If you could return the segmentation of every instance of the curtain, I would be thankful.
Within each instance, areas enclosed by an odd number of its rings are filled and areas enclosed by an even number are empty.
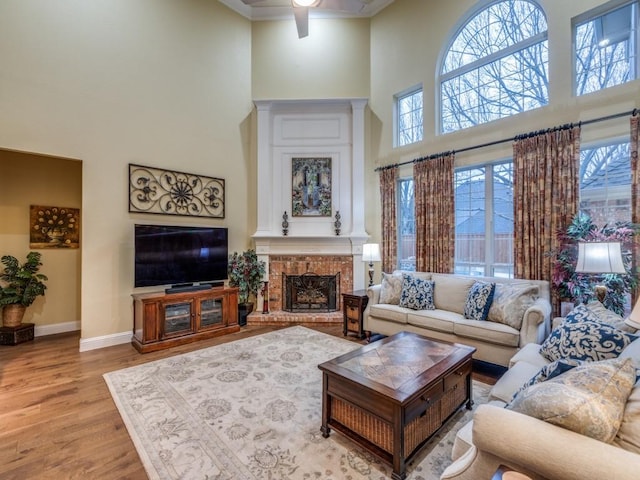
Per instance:
[[[414,163],[413,170],[415,201],[416,240],[416,270],[443,273],[452,273],[454,266],[455,233],[454,218],[455,213],[454,198],[454,153],[447,153],[426,159],[420,159]]]
[[[380,172],[380,191],[382,215],[381,216],[382,238],[381,245],[382,271],[389,273],[395,269],[397,264],[397,245],[396,190],[398,175],[398,166],[384,167]]]
[[[640,224],[640,164],[638,160],[638,152],[640,140],[640,118],[637,110],[634,110],[630,122],[630,127],[631,133],[630,137],[631,169],[631,222],[636,225]],[[640,274],[640,270],[638,264],[638,260],[640,253],[640,235],[634,235],[634,246],[632,254],[632,273],[638,278]],[[632,307],[639,298],[639,286],[632,293]]]
[[[560,246],[556,235],[568,226],[578,209],[579,189],[579,157],[580,127],[563,127],[520,138],[514,142],[514,266],[515,278],[546,280],[552,282],[553,262],[550,253]],[[555,314],[559,313],[559,300],[554,288],[551,288],[551,301]]]

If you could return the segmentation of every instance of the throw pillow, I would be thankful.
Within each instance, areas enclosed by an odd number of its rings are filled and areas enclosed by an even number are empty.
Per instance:
[[[542,367],[539,371],[519,388],[512,396],[511,401],[522,391],[531,386],[556,377],[584,363],[583,361],[572,359],[559,359]]]
[[[508,325],[520,331],[525,311],[533,304],[538,295],[539,290],[537,285],[526,283],[515,283],[497,284],[495,290],[493,301],[490,307],[487,320]]]
[[[605,307],[602,303],[597,300],[594,300],[585,305],[591,311],[598,315],[602,322],[610,324],[616,328],[631,333],[635,333],[636,329],[626,324],[623,317]]]
[[[493,300],[495,289],[495,283],[489,283],[476,281],[470,289],[465,303],[464,318],[474,320],[486,320],[488,315],[489,309]]]
[[[391,304],[398,305],[400,301],[400,297],[402,290],[403,281],[402,274],[391,274],[383,273],[381,285],[379,302],[383,304]]]
[[[589,308],[584,304],[577,304],[567,315],[564,319],[562,323],[580,323],[586,321],[604,323],[598,314]]]
[[[571,358],[588,361],[598,361],[617,357],[636,337],[606,324],[588,320],[577,322],[567,320],[553,330],[550,335],[543,343],[539,353],[548,360],[552,362],[562,358]]]
[[[635,376],[635,367],[630,359],[612,359],[606,361],[586,363],[550,380],[532,386],[520,392],[506,408],[531,416],[604,442],[612,442],[621,424],[626,403],[634,384]]]
[[[433,295],[435,282],[431,280],[424,280],[407,274],[403,274],[403,278],[402,289],[399,304],[402,307],[409,308],[415,310],[435,310]]]

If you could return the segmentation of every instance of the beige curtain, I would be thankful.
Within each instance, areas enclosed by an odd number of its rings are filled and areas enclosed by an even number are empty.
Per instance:
[[[552,282],[553,260],[548,254],[558,247],[557,233],[567,227],[578,209],[579,189],[579,157],[580,127],[556,129],[518,139],[514,143],[514,270],[516,278],[545,280]],[[551,288],[552,305],[557,315],[559,311],[559,300],[553,288]]]
[[[380,180],[380,191],[382,215],[381,216],[382,238],[381,245],[382,271],[389,273],[395,269],[397,264],[397,246],[396,189],[398,177],[398,166],[384,167],[380,172],[379,176]]]
[[[637,110],[634,110],[630,122],[631,135],[630,135],[631,165],[631,207],[632,211],[631,220],[636,225],[640,224],[640,164],[638,160],[638,152],[640,141],[640,118]],[[632,257],[632,273],[638,278],[640,274],[639,262],[638,261],[640,254],[640,235],[634,235],[634,247]],[[634,305],[640,294],[639,289],[638,286],[632,294],[632,305]]]
[[[454,219],[455,212],[454,199],[454,153],[447,153],[430,158],[417,160],[414,164],[413,170],[415,201],[416,240],[416,270],[443,273],[452,273],[454,266],[455,232]]]

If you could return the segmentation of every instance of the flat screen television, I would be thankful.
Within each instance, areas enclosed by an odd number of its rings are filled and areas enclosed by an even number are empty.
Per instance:
[[[216,227],[199,227],[177,226],[143,225],[135,224],[135,287],[186,284],[221,281],[227,278],[228,254],[228,228]]]

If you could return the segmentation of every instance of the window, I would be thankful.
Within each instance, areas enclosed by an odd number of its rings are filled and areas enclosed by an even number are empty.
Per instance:
[[[637,33],[638,13],[638,0],[624,5],[615,7],[604,12],[598,9],[576,18],[573,22],[575,57],[575,87],[576,95],[582,95],[624,83],[637,78],[638,62],[638,37]]]
[[[398,181],[398,257],[399,269],[415,271],[416,267],[415,205],[414,186],[413,178],[405,178]]]
[[[442,133],[452,132],[540,107],[548,103],[548,59],[547,24],[544,13],[534,2],[522,0],[506,0],[491,3],[478,12],[466,22],[445,51],[440,74],[440,128]]]
[[[455,273],[467,275],[513,277],[513,162],[502,163],[457,170],[455,176]]]
[[[623,141],[601,145],[590,148],[582,148],[580,154],[580,210],[588,214],[596,225],[601,226],[619,221],[631,222],[631,180],[630,145],[628,141]]]
[[[417,142],[422,141],[423,137],[423,93],[421,87],[396,96],[396,146],[402,146]]]

